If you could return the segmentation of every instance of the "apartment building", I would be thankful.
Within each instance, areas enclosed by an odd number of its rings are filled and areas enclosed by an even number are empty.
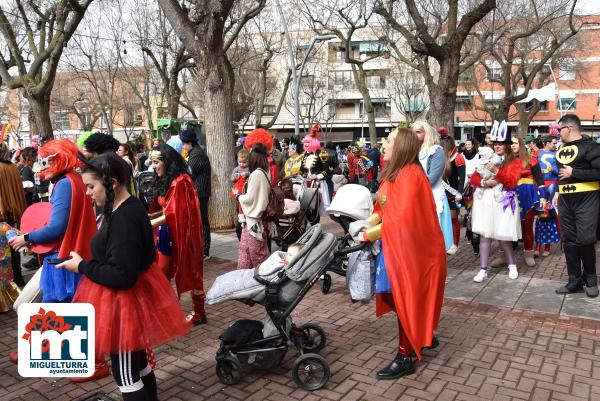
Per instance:
[[[575,113],[581,118],[584,131],[594,136],[598,136],[600,129],[598,121],[600,117],[600,17],[587,17],[589,25],[583,27],[575,40],[573,49],[568,51],[568,56],[562,55],[561,59],[551,60],[543,69],[542,74],[547,77],[543,83],[546,100],[541,103],[541,108],[531,121],[528,134],[547,133],[550,125],[566,113]],[[457,102],[455,112],[455,123],[457,136],[461,134],[463,140],[469,137],[480,137],[482,132],[489,130],[492,120],[491,114],[480,109],[485,108],[492,109],[504,95],[504,88],[492,80],[501,75],[500,66],[493,62],[483,61],[488,63],[486,69],[480,62],[462,75],[457,93]],[[516,131],[519,124],[519,115],[516,107],[510,107],[508,124]],[[524,103],[527,110],[532,107],[532,103]]]

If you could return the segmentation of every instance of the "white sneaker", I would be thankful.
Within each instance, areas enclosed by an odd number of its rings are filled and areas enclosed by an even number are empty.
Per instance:
[[[481,269],[480,270],[477,274],[473,279],[474,282],[480,283],[486,279],[487,277],[487,270]]]
[[[455,245],[453,245],[446,251],[448,255],[453,255],[457,253],[459,249],[459,247]]]
[[[508,273],[509,279],[517,279],[518,277],[518,273],[517,266],[515,265],[509,265],[508,267],[509,271],[509,275]]]

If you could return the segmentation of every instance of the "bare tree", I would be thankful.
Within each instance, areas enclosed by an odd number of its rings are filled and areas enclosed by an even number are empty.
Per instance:
[[[234,166],[234,158],[226,156],[234,154],[232,107],[232,95],[234,87],[234,74],[227,52],[247,22],[259,14],[265,5],[266,0],[192,0],[186,3],[185,9],[178,0],[158,0],[163,11],[177,35],[199,66],[204,83],[204,92],[205,124],[208,154],[213,170],[213,192],[210,211],[211,225],[216,228],[232,227],[235,219],[235,207],[228,195],[230,189],[227,178]]]
[[[41,2],[14,0],[10,4],[0,6],[0,31],[4,42],[0,47],[0,76],[4,85],[12,89],[22,88],[33,112],[35,121],[34,132],[39,133],[42,139],[53,139],[52,126],[50,115],[50,98],[60,58],[66,45],[77,28],[92,0],[56,0]],[[9,69],[14,65],[15,69]]]
[[[355,35],[360,36],[362,31],[370,31],[370,27],[373,23],[373,5],[365,0],[358,1],[350,0],[335,0],[337,1],[320,3],[317,7],[310,3],[306,3],[303,9],[304,14],[308,17],[311,27],[315,32],[333,34],[341,41],[339,45],[344,54],[344,61],[351,65],[352,72],[357,90],[362,94],[364,109],[360,114],[366,114],[369,128],[369,135],[371,143],[377,143],[376,124],[376,110],[370,94],[365,66],[371,61],[389,54],[388,44],[376,41],[366,52],[361,52],[352,44],[356,39]]]
[[[51,97],[51,106],[54,111],[58,110],[74,114],[77,116],[80,128],[84,131],[91,131],[101,116],[101,107],[93,95],[92,89],[87,80],[77,77],[70,73],[64,73],[57,76],[55,84]]]
[[[423,77],[420,71],[411,68],[405,64],[400,64],[395,67],[390,75],[390,84],[393,88],[395,96],[395,104],[399,112],[404,116],[405,120],[409,125],[416,121],[425,117],[429,108],[429,101],[424,83]]]
[[[492,114],[495,120],[504,120],[508,118],[511,106],[515,106],[519,113],[519,131],[523,136],[527,133],[529,124],[542,105],[535,99],[531,105],[517,103],[528,97],[530,91],[547,83],[551,74],[551,69],[557,67],[561,58],[559,51],[565,44],[579,32],[583,24],[576,21],[574,13],[578,0],[519,0],[504,3],[498,8],[493,21],[495,34],[495,39],[480,64],[484,70],[488,82],[498,84],[502,87],[503,96],[499,100]]]
[[[496,0],[482,0],[474,2],[459,2],[459,0],[437,0],[418,3],[414,0],[376,0],[375,13],[381,15],[390,28],[400,34],[414,53],[421,56],[417,66],[424,76],[430,99],[430,118],[435,126],[446,126],[452,132],[454,125],[454,113],[459,74],[471,66],[480,58],[481,46],[474,41],[469,42],[469,38],[475,36],[486,37],[490,32],[477,30],[476,25],[485,18],[496,6]],[[432,69],[428,58],[434,59],[437,63],[438,71]],[[464,52],[465,44],[471,48],[468,52]]]

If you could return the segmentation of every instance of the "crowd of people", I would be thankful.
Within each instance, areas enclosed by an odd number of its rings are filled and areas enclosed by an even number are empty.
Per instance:
[[[434,334],[441,314],[446,272],[446,254],[457,254],[463,225],[474,253],[480,256],[480,268],[473,281],[486,281],[490,267],[507,266],[509,279],[518,278],[517,251],[522,243],[525,264],[531,267],[550,254],[552,245],[562,241],[569,280],[555,291],[560,294],[584,291],[590,298],[598,295],[595,254],[600,198],[600,146],[581,133],[581,124],[576,115],[565,115],[549,135],[535,138],[512,136],[506,122],[496,123],[480,145],[472,138],[458,145],[444,127],[436,129],[424,121],[416,122],[411,129],[397,128],[381,143],[367,145],[359,141],[343,149],[331,142],[321,143],[318,122],[304,138],[292,137],[279,141],[261,127],[238,139],[235,157],[238,164],[230,175],[231,195],[238,207],[238,269],[258,268],[271,254],[271,240],[276,234],[275,220],[298,201],[292,181],[299,178],[318,191],[319,203],[325,208],[344,184],[357,184],[366,187],[377,201],[372,217],[351,223],[349,231],[357,242],[382,240],[382,263],[376,274],[376,315],[394,311],[397,315],[399,331],[398,354],[394,360],[377,374],[379,379],[392,379],[415,372],[414,357],[421,359],[421,350],[438,344]],[[210,227],[208,205],[211,194],[211,167],[208,155],[192,131],[183,131],[175,144],[156,139],[150,152],[98,132],[80,137],[76,144],[66,140],[55,140],[11,154],[4,141],[0,147],[0,313],[9,310],[25,283],[21,271],[20,251],[27,248],[34,256],[29,268],[41,267],[40,288],[43,302],[88,302],[96,306],[97,350],[96,370],[92,378],[76,378],[72,381],[94,380],[109,374],[103,355],[110,355],[113,375],[125,400],[157,400],[151,348],[187,332],[191,325],[207,324],[203,278],[204,262],[210,258]],[[26,233],[17,229],[27,206],[41,201],[49,201],[48,223]],[[180,309],[178,296],[190,291],[193,309],[186,317]],[[151,186],[142,189],[139,177],[151,176]],[[494,240],[499,244],[495,257],[491,259]],[[176,293],[172,290],[169,280],[174,279]]]

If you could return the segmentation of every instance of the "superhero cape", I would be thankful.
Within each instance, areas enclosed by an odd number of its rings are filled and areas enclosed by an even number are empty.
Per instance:
[[[232,199],[236,199],[237,195],[243,194],[244,192],[244,187],[247,181],[247,177],[240,177],[232,186],[232,188],[230,192],[230,198]]]
[[[419,165],[412,164],[402,168],[393,182],[387,181],[382,184],[378,195],[384,205],[377,204],[375,212],[382,215],[382,241],[386,270],[392,288],[391,299],[377,298],[376,311],[377,317],[394,309],[418,358],[421,359],[420,351],[423,347],[430,346],[433,334],[438,325],[443,301],[446,273],[446,255],[444,239],[441,230],[429,181]]]
[[[204,241],[201,233],[203,232],[198,198],[195,185],[189,175],[181,174],[172,181],[164,200],[164,212],[173,244],[172,259],[176,287],[179,295],[188,291],[202,288],[203,278],[203,247]]]
[[[91,199],[86,194],[86,189],[80,175],[74,172],[65,173],[65,176],[70,182],[71,186],[71,203],[69,219],[66,230],[60,245],[58,258],[65,259],[69,259],[71,250],[77,253],[84,259],[89,259],[92,257],[91,252],[91,240],[97,230],[96,221]]]

